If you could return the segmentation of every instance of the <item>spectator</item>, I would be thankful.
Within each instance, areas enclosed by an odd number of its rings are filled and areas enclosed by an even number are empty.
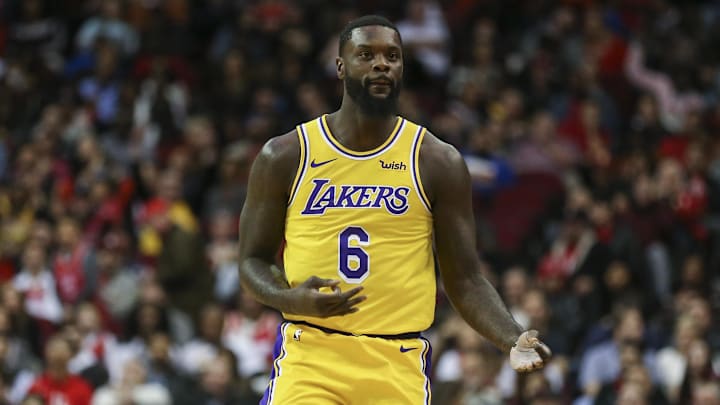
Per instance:
[[[208,192],[204,204],[205,218],[211,218],[215,215],[225,212],[230,212],[233,218],[239,218],[240,213],[244,204],[247,190],[247,176],[249,172],[252,150],[251,146],[245,141],[237,141],[227,147],[221,161],[218,174],[219,178],[218,183],[211,187]]]
[[[14,337],[7,336],[8,331],[3,329],[3,333],[0,337],[0,372],[2,383],[2,389],[0,393],[0,400],[6,401],[11,404],[19,403],[25,396],[35,379],[35,375],[40,369],[40,364],[29,351],[26,343]]]
[[[64,403],[72,405],[89,405],[92,397],[92,388],[84,379],[69,372],[68,365],[72,355],[72,350],[69,343],[63,336],[55,336],[47,341],[45,348],[45,371],[35,381],[29,390],[29,395],[39,395],[47,403]]]
[[[499,148],[495,143],[499,141],[492,136],[491,130],[480,127],[471,132],[468,151],[464,154],[464,158],[473,181],[474,190],[484,196],[491,195],[502,189],[512,185],[514,181],[515,175],[514,171],[509,162],[503,157],[492,153]]]
[[[56,292],[57,288],[55,279],[46,264],[46,257],[45,248],[38,243],[27,245],[23,254],[23,267],[20,273],[13,280],[13,287],[24,296],[25,308],[26,313],[40,322],[46,322],[43,330],[50,331],[63,319],[62,307]]]
[[[140,302],[128,318],[123,337],[119,340],[118,344],[108,347],[108,351],[106,354],[106,365],[110,379],[110,383],[121,381],[124,368],[126,362],[136,358],[144,359],[148,357],[148,345],[152,337],[157,333],[168,333],[169,329],[168,314],[164,308],[153,304]]]
[[[207,269],[202,241],[198,232],[188,231],[172,223],[169,212],[159,212],[152,220],[153,229],[162,237],[162,251],[158,257],[157,266],[157,278],[167,292],[170,304],[192,316],[198,314],[201,305],[211,296],[213,280],[212,273]]]
[[[578,147],[564,138],[557,136],[556,124],[552,116],[546,112],[539,112],[534,115],[529,130],[529,135],[519,140],[511,152],[510,158],[513,166],[519,173],[546,173],[560,177],[566,170],[570,169],[580,161],[580,153]]]
[[[58,244],[58,250],[53,263],[53,273],[56,280],[59,297],[64,305],[74,304],[90,297],[96,285],[96,266],[94,250],[89,244],[82,240],[81,230],[78,220],[72,217],[65,217],[60,220],[56,228],[56,240]]]
[[[528,328],[529,322],[528,315],[523,307],[523,300],[530,287],[530,281],[525,269],[521,267],[512,267],[505,271],[502,278],[502,295],[505,303],[516,321],[525,328]]]
[[[82,376],[96,388],[106,383],[108,379],[108,373],[105,366],[106,362],[106,354],[113,349],[116,343],[116,337],[102,328],[100,315],[96,307],[88,302],[77,307],[74,316],[74,324],[66,325],[64,329],[65,338],[70,342],[74,350],[74,355],[69,364],[69,371]]]
[[[697,401],[698,397],[707,396],[698,387],[706,383],[717,383],[718,375],[712,368],[710,353],[707,343],[701,340],[697,339],[690,343],[687,356],[687,364],[678,402],[683,403],[689,403],[693,401]]]
[[[621,403],[625,401],[632,403],[631,398],[635,401],[645,402],[649,404],[654,404],[661,405],[669,403],[659,387],[655,386],[651,381],[649,372],[642,363],[641,354],[637,347],[632,345],[623,346],[621,356],[622,370],[621,374],[615,382],[605,384],[598,395],[595,404],[610,404]]]
[[[253,404],[260,401],[261,396],[245,391],[242,386],[235,366],[236,362],[231,353],[226,351],[220,353],[214,358],[203,366],[200,378],[200,388],[199,395],[194,403],[199,404],[229,403],[236,404]]]
[[[58,71],[62,64],[62,52],[67,40],[67,30],[63,20],[54,15],[50,5],[42,0],[32,0],[8,4],[10,21],[14,22],[9,25],[7,34],[8,50],[16,54],[38,57],[46,69]]]
[[[172,403],[170,399],[170,394],[166,388],[159,384],[148,383],[146,379],[147,375],[147,371],[143,365],[138,360],[134,359],[126,362],[124,368],[123,376],[120,382],[113,386],[108,386],[102,387],[95,392],[92,399],[92,405],[109,405],[126,403],[130,403],[140,405],[169,405]]]
[[[110,41],[120,48],[124,55],[131,56],[138,50],[139,42],[137,34],[130,25],[121,19],[123,5],[121,1],[115,0],[102,2],[100,14],[89,19],[81,26],[76,37],[76,44],[79,51],[88,51],[92,49],[100,38]]]
[[[204,305],[197,319],[198,331],[198,335],[193,339],[182,346],[178,351],[177,356],[178,362],[185,373],[192,376],[197,375],[202,368],[215,357],[222,346],[221,338],[223,329],[224,315],[222,308],[216,304],[209,303]]]
[[[261,380],[269,373],[272,366],[272,352],[277,331],[277,325],[280,319],[277,313],[263,306],[247,293],[238,291],[235,310],[226,313],[224,321],[224,328],[222,332],[222,340],[225,347],[231,350],[238,360],[237,367],[242,378],[247,379],[257,378]]]
[[[237,252],[235,240],[235,235],[234,218],[228,213],[221,212],[210,218],[209,242],[207,245],[206,250],[211,269],[215,276],[215,281],[214,294],[216,299],[223,302],[227,302],[231,298],[237,295],[239,283],[238,273]]]
[[[115,120],[118,109],[118,103],[120,92],[120,84],[118,80],[119,66],[119,51],[113,43],[105,41],[101,41],[97,46],[96,59],[93,69],[93,75],[83,79],[78,83],[77,91],[82,98],[89,106],[93,112],[94,123],[102,128],[112,124]]]
[[[644,60],[644,48],[641,42],[635,42],[630,45],[624,68],[631,83],[652,94],[659,106],[661,121],[664,127],[671,132],[676,132],[683,126],[686,114],[690,111],[703,107],[703,100],[699,95],[692,92],[680,92],[675,86],[672,79],[665,74],[648,69]]]
[[[660,350],[657,355],[657,359],[659,382],[664,391],[667,398],[673,402],[677,402],[687,367],[687,359],[691,343],[695,340],[699,338],[699,331],[693,319],[687,316],[679,317],[675,326],[673,344]]]
[[[435,1],[427,0],[411,0],[408,4],[406,19],[402,20],[397,23],[398,30],[403,38],[403,44],[407,51],[418,60],[427,74],[432,77],[444,76],[447,72],[450,62],[447,51],[448,29],[440,7]]]
[[[28,349],[37,356],[41,356],[43,351],[44,341],[39,325],[26,313],[23,306],[22,295],[15,289],[11,283],[4,283],[0,288],[1,300],[3,311],[0,311],[0,332],[20,342],[29,346]]]
[[[149,344],[147,379],[148,383],[156,383],[161,385],[167,389],[171,396],[171,403],[177,405],[191,405],[195,404],[194,399],[197,389],[194,378],[189,378],[184,375],[174,359],[175,348],[173,346],[171,338],[167,333],[157,332],[151,336]]]
[[[127,263],[127,257],[130,247],[128,237],[123,231],[111,231],[103,237],[102,244],[97,253],[98,284],[94,300],[103,317],[104,324],[112,330],[116,331],[120,328],[118,324],[127,317],[138,301],[139,293],[137,286],[139,282],[139,269],[133,268],[132,263]]]
[[[698,405],[702,404],[705,405],[715,405],[720,404],[720,387],[717,382],[708,382],[696,385],[693,392],[693,400],[692,405]]]
[[[169,331],[173,342],[179,344],[183,344],[191,339],[194,334],[194,327],[192,318],[187,314],[181,310],[170,305],[165,290],[154,280],[149,279],[143,281],[141,285],[138,305],[143,304],[152,305],[161,308],[166,311]]]
[[[643,348],[645,330],[644,319],[638,309],[630,307],[618,310],[611,340],[591,348],[586,352],[582,359],[578,378],[580,386],[587,397],[592,398],[596,397],[603,384],[613,381],[621,374],[621,345],[633,344]],[[652,350],[641,350],[642,361],[649,370],[655,370],[655,356]]]
[[[498,353],[488,348],[483,351],[473,350],[465,352],[461,358],[462,380],[463,384],[462,389],[462,402],[468,404],[479,403],[491,405],[498,405],[502,403],[502,399],[501,394],[494,384],[494,380],[500,368],[501,361]]]

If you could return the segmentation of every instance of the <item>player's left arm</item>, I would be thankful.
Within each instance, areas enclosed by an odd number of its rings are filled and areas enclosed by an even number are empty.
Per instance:
[[[420,154],[420,172],[424,187],[432,206],[436,248],[445,289],[452,304],[468,324],[506,353],[510,353],[511,364],[517,371],[527,371],[544,366],[544,360],[549,354],[549,349],[537,339],[537,331],[525,332],[508,311],[496,290],[480,272],[480,262],[476,249],[475,226],[471,201],[471,180],[465,162],[457,150],[428,133],[423,141]]]

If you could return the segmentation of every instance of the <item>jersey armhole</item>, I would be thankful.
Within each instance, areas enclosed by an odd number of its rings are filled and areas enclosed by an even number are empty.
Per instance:
[[[296,132],[299,138],[300,154],[297,171],[293,182],[288,201],[288,206],[292,205],[303,178],[307,169],[308,164],[307,160],[309,155],[307,137],[305,133],[304,124],[296,126]]]
[[[425,128],[420,125],[413,141],[411,156],[410,158],[413,181],[416,190],[420,199],[428,212],[432,212],[432,207],[423,187],[420,171],[419,159],[421,146],[426,132]]]

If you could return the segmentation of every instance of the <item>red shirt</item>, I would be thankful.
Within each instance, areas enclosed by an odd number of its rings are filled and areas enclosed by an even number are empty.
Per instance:
[[[56,380],[45,373],[35,380],[28,393],[29,394],[36,394],[42,396],[47,405],[90,405],[93,392],[93,390],[89,383],[79,376],[71,375],[62,380]]]
[[[90,251],[88,246],[81,242],[75,247],[71,253],[58,253],[55,258],[53,266],[53,271],[57,286],[59,297],[63,303],[74,303],[78,301],[85,287],[85,261]]]

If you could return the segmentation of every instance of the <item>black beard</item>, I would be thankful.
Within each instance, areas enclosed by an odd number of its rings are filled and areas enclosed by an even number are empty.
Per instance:
[[[359,80],[346,77],[344,81],[345,88],[348,94],[359,107],[362,112],[366,115],[376,117],[393,115],[397,113],[398,107],[398,100],[400,91],[400,87],[399,83],[394,83],[390,92],[386,98],[381,98],[375,97],[370,94],[368,89],[370,81],[366,80],[364,84]]]

